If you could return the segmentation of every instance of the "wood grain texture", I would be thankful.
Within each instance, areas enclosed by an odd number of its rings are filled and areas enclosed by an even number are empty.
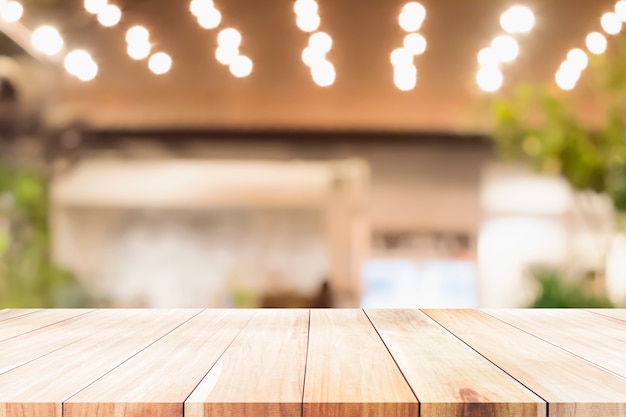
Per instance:
[[[3,309],[5,310],[0,310],[0,322],[16,317],[22,316],[24,315],[31,314],[38,311],[42,311],[42,309]]]
[[[599,368],[586,361],[540,339],[486,314],[476,310],[423,310],[431,317],[477,351],[549,403],[548,407],[549,417],[590,417],[594,416],[613,417],[623,417],[626,413],[626,380]]]
[[[420,403],[420,417],[446,417],[453,416],[476,417],[533,417],[546,416],[546,406],[545,402],[447,331],[419,310],[366,310],[367,314],[403,373]]]
[[[589,309],[585,311],[587,311],[591,312],[595,314],[601,315],[613,318],[618,320],[625,321],[626,321],[626,309]]]
[[[306,370],[303,411],[305,417],[416,417],[418,413],[418,404],[416,399],[394,361],[362,310],[311,310],[308,354]]]
[[[305,366],[306,365],[309,316],[309,310],[258,310],[247,327],[241,332],[215,365],[185,402],[185,417],[207,417],[211,416],[234,417],[301,417]]]
[[[189,319],[199,313],[199,310],[109,310],[106,319],[91,329],[91,334],[77,342],[0,375],[0,417],[61,417],[62,403],[69,398]],[[45,314],[54,313],[48,310]]]
[[[486,313],[525,331],[597,365],[626,378],[626,322],[580,310],[547,309],[543,310],[485,310]]]
[[[0,341],[4,340],[55,324],[74,317],[87,313],[92,310],[84,309],[56,309],[52,310],[42,310],[17,316],[11,319],[0,322]]]
[[[213,366],[233,340],[246,325],[254,314],[254,310],[206,310],[182,325],[66,401],[64,407],[64,417],[183,417],[183,403]]]

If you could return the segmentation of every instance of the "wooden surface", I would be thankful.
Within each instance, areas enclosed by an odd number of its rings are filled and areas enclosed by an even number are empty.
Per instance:
[[[0,310],[0,417],[409,417],[626,417],[626,314],[624,310],[186,310],[16,310]]]

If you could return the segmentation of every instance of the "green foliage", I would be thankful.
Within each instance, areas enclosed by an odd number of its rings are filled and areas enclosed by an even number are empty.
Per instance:
[[[0,163],[0,307],[77,307],[88,303],[86,296],[68,273],[58,268],[52,263],[50,249],[51,245],[49,221],[47,184],[37,171],[4,165]]]
[[[610,308],[614,307],[610,301],[604,296],[596,294],[585,286],[585,282],[578,280],[570,280],[570,285],[558,271],[550,270],[536,270],[534,276],[540,286],[539,294],[531,307],[536,308]]]
[[[585,100],[602,106],[601,111],[606,116],[601,124],[592,128],[585,124],[572,103],[573,93],[560,91],[551,84],[519,85],[506,95],[495,96],[491,102],[491,112],[495,120],[493,136],[500,159],[507,161],[522,161],[539,173],[560,174],[577,190],[590,190],[611,195],[617,210],[626,212],[626,39],[612,54],[593,58],[585,75],[585,82],[580,87],[585,93]]]

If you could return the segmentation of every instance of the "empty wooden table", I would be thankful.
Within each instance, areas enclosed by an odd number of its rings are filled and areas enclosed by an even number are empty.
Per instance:
[[[211,310],[35,309],[23,310],[0,310],[0,417],[361,417],[601,417],[626,416],[626,310]]]

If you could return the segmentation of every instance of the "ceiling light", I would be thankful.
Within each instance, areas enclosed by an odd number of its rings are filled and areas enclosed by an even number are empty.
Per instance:
[[[408,2],[403,8],[399,16],[398,21],[399,24],[402,29],[408,32],[414,32],[420,29],[425,19],[426,15],[426,9],[420,3],[414,2]]]
[[[23,7],[20,2],[14,1],[10,1],[5,4],[1,11],[1,16],[4,21],[8,23],[12,23],[16,22],[20,20],[23,14]]]
[[[598,32],[591,32],[586,38],[586,45],[588,50],[593,54],[599,55],[605,52],[607,48],[607,40],[605,36]]]
[[[63,48],[64,43],[63,39],[57,30],[51,26],[41,26],[32,33],[31,40],[33,47],[37,50],[45,54],[50,56],[58,54]]]
[[[515,39],[510,36],[506,35],[500,35],[493,40],[491,44],[491,48],[498,60],[506,63],[514,61],[518,57],[519,51],[519,45]]]
[[[97,17],[99,22],[106,27],[111,27],[119,23],[121,19],[121,10],[116,5],[108,4],[99,12]]]
[[[482,91],[491,93],[498,91],[502,87],[503,83],[503,77],[502,73],[498,68],[492,67],[482,67],[478,72],[476,77],[476,81],[479,87]]]
[[[236,48],[240,45],[242,38],[240,32],[233,28],[227,28],[220,31],[217,38],[219,46],[229,47],[232,48]]]
[[[326,53],[330,51],[332,47],[333,42],[331,36],[324,32],[316,32],[310,36],[309,41],[309,46],[314,49]]]
[[[530,32],[534,26],[535,22],[535,17],[533,12],[528,7],[522,6],[513,6],[502,14],[500,18],[500,23],[503,30],[511,34],[521,34]]]
[[[412,54],[415,55],[420,55],[424,53],[426,49],[427,45],[426,39],[420,34],[415,33],[411,33],[406,35],[403,42],[404,48]]]
[[[296,22],[298,28],[305,32],[312,32],[317,30],[320,26],[321,20],[318,14],[309,14],[305,15],[298,15]]]
[[[237,56],[229,66],[230,72],[235,76],[239,78],[246,77],[250,75],[252,71],[253,65],[252,61],[247,56],[241,55]]]
[[[601,25],[603,29],[607,34],[614,35],[618,34],[622,28],[622,20],[618,16],[618,15],[612,12],[608,12],[601,16]]]
[[[163,52],[158,52],[160,53],[156,53],[150,57],[148,65],[150,70],[154,73],[158,75],[162,75],[170,71],[172,64],[172,60],[169,55]]]

